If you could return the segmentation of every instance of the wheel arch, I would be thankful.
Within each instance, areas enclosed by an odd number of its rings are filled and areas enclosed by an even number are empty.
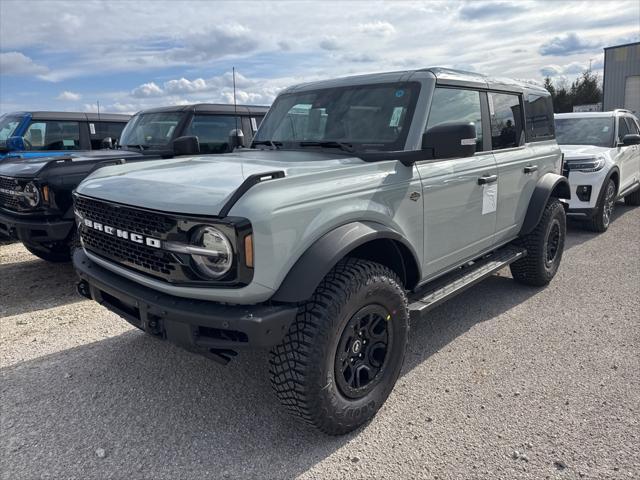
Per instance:
[[[566,177],[553,173],[546,173],[538,180],[531,198],[528,207],[523,224],[519,233],[520,236],[530,233],[538,224],[543,214],[545,208],[550,198],[555,198],[570,199],[571,195],[570,185]]]
[[[302,302],[310,298],[326,274],[342,259],[348,256],[352,256],[381,263],[397,273],[406,289],[412,289],[421,279],[421,270],[416,252],[409,242],[396,230],[376,222],[352,222],[336,228],[320,238],[303,253],[290,270],[271,300],[285,302]]]

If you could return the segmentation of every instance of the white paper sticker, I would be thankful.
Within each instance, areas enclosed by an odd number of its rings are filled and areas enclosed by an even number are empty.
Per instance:
[[[497,183],[483,185],[483,192],[482,215],[490,213],[495,212],[497,208],[497,198],[498,188]]]
[[[96,134],[95,125],[93,123],[89,123],[90,133],[90,134],[94,135]]]
[[[257,123],[256,118],[252,117],[251,117],[250,121],[251,123],[251,127],[254,133],[255,132],[257,131]]]
[[[397,127],[399,126],[404,107],[395,107],[392,113],[392,114],[389,125],[391,127]]]
[[[63,139],[63,146],[67,147],[71,147],[75,146],[75,141],[72,139]]]

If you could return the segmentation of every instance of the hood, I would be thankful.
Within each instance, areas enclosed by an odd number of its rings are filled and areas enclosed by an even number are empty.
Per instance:
[[[168,212],[196,215],[215,216],[238,187],[251,175],[282,171],[286,177],[318,173],[363,162],[358,158],[337,154],[313,151],[291,151],[249,150],[229,154],[148,161],[102,168],[83,181],[77,189],[79,194],[124,204]]]
[[[588,145],[560,145],[561,150],[565,155],[565,159],[578,158],[593,157],[605,155],[609,152],[610,148]]]
[[[94,150],[96,151],[79,152],[75,152],[61,156],[47,156],[32,158],[22,158],[8,157],[0,162],[0,176],[4,176],[26,178],[32,178],[37,176],[45,168],[54,164],[59,165],[69,162],[73,164],[90,164],[105,160],[122,158],[127,159],[142,158],[141,154],[133,152],[116,150]]]

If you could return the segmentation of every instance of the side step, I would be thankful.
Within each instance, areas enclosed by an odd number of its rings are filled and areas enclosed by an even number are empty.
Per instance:
[[[410,302],[409,309],[412,319],[419,319],[426,312],[482,280],[515,261],[526,256],[526,250],[521,248],[509,245],[473,262],[468,263],[461,267],[428,284],[408,297]]]

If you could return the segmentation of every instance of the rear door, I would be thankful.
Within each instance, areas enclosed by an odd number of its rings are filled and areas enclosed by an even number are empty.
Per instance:
[[[634,145],[629,147],[630,157],[630,171],[629,175],[630,177],[629,185],[632,185],[640,181],[640,145]],[[634,117],[630,116],[625,116],[625,120],[630,134],[640,134],[640,127]]]
[[[491,126],[491,148],[496,162],[498,174],[498,198],[495,241],[498,242],[508,240],[517,235],[539,176],[541,166],[535,156],[535,149],[528,146],[525,139],[523,101],[521,94],[501,92],[487,92]]]
[[[482,111],[483,99],[479,91],[471,89],[437,87],[434,93],[426,129],[443,123],[456,122],[474,122],[477,134],[476,143],[477,152],[473,157],[423,161],[416,164],[421,179],[424,207],[424,258],[423,271],[426,276],[432,276],[476,256],[491,246],[495,229],[496,219],[495,198],[490,198],[498,176],[493,154],[485,149],[484,141],[486,122],[483,129]]]
[[[617,146],[617,160],[616,162],[620,170],[620,178],[619,193],[630,187],[634,182],[634,178],[637,168],[636,169],[635,154],[637,153],[636,146],[634,145],[625,146],[622,142],[625,135],[632,133],[624,116],[619,116],[616,118]]]

